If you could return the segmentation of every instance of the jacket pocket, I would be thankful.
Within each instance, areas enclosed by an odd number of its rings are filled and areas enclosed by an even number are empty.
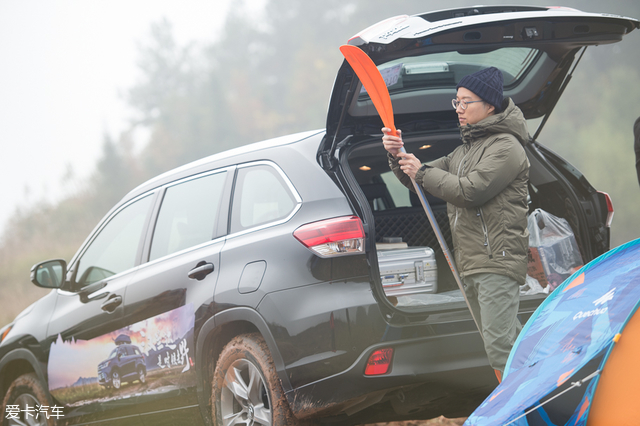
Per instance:
[[[481,223],[484,239],[484,245],[489,259],[493,259],[490,243],[488,231],[484,217],[482,208],[478,207],[477,209],[476,207],[476,214],[479,218]]]

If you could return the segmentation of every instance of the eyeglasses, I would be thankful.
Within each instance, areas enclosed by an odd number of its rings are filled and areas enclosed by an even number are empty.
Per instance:
[[[484,102],[481,100],[472,101],[468,101],[462,100],[452,99],[452,105],[454,109],[457,109],[458,105],[464,110],[466,110],[468,105],[469,104],[477,102]]]

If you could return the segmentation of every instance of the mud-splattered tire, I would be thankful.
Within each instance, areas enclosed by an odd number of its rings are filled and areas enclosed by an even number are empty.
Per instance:
[[[37,420],[35,416],[35,411],[32,412],[34,416],[27,416],[23,410],[27,408],[34,410],[36,406],[45,406],[50,409],[52,405],[48,394],[34,372],[20,376],[12,382],[3,401],[2,410],[2,422],[3,426],[25,425],[53,426],[56,424],[55,417],[47,419],[44,412],[39,414]],[[15,405],[19,406],[19,411],[15,409]],[[9,410],[6,408],[10,406],[14,406]],[[51,415],[51,411],[47,412]]]
[[[225,346],[220,355],[215,369],[212,386],[213,403],[212,416],[217,426],[224,426],[240,424],[271,426],[289,426],[298,424],[291,411],[283,392],[282,387],[265,341],[259,334],[249,334],[236,337]]]
[[[114,389],[118,389],[121,387],[122,383],[119,373],[117,371],[113,371],[112,373],[112,377],[111,382]]]
[[[140,367],[138,369],[138,379],[141,384],[144,384],[146,381],[146,372],[144,368]]]

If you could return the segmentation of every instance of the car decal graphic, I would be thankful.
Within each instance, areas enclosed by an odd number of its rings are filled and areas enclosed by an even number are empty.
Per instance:
[[[192,303],[173,310],[139,322],[87,341],[71,339],[65,341],[60,334],[56,341],[51,344],[48,367],[49,388],[52,396],[59,402],[71,407],[147,394],[162,393],[176,389],[195,386],[195,377],[193,355],[194,310]]]

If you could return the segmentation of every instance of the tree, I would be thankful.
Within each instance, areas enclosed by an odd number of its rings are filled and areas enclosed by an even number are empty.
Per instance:
[[[140,46],[140,79],[128,92],[128,101],[137,113],[130,126],[116,137],[104,135],[102,154],[90,179],[57,203],[40,201],[17,211],[5,229],[0,245],[0,285],[3,295],[0,323],[8,322],[21,309],[42,295],[28,283],[28,270],[33,263],[48,258],[61,257],[69,259],[93,226],[120,197],[146,179],[193,160],[245,144],[308,129],[325,127],[327,105],[335,75],[343,60],[338,47],[359,31],[385,18],[403,14],[415,14],[452,7],[448,0],[390,2],[381,0],[325,0],[321,2],[306,2],[295,0],[267,0],[264,9],[256,15],[236,4],[228,17],[221,39],[201,49],[194,45],[178,46],[168,20],[152,25],[149,42]],[[540,140],[582,170],[596,188],[611,193],[616,209],[613,230],[612,247],[640,236],[636,215],[638,189],[633,167],[631,125],[640,113],[634,101],[639,98],[640,57],[636,53],[640,39],[640,30],[636,30],[617,45],[589,48],[572,81],[542,133]],[[564,0],[563,5],[587,11],[600,11],[640,17],[640,1],[622,0],[603,5],[595,0]],[[132,135],[139,126],[145,128],[149,137],[139,152],[133,150]],[[455,7],[474,6],[477,0],[461,0]],[[545,6],[547,0],[529,0],[528,4]],[[493,0],[489,4],[512,4],[510,0]]]
[[[140,48],[139,66],[142,73],[142,80],[129,91],[129,102],[138,112],[139,116],[131,126],[143,126],[150,130],[150,138],[140,155],[139,160],[147,176],[152,176],[191,161],[235,146],[232,135],[228,134],[229,112],[224,103],[224,95],[220,82],[220,75],[203,61],[196,58],[193,46],[179,47],[173,38],[171,25],[166,19],[152,26],[150,45]]]

